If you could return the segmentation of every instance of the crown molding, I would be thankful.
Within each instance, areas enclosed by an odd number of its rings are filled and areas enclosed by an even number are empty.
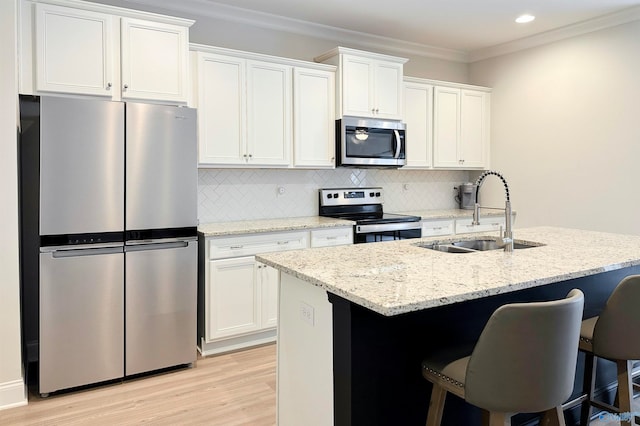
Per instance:
[[[621,11],[498,45],[469,52],[460,50],[450,49],[369,34],[271,14],[225,5],[209,0],[183,0],[178,2],[170,0],[125,0],[131,3],[141,4],[190,14],[196,17],[201,16],[249,25],[257,27],[308,36],[334,41],[339,45],[353,44],[363,48],[392,52],[399,54],[433,58],[457,62],[470,63],[535,47],[634,21],[640,20],[640,6],[625,9]]]
[[[196,16],[202,16],[269,29],[334,41],[339,45],[352,44],[362,47],[408,55],[429,57],[458,62],[468,62],[468,53],[463,51],[443,48],[364,33],[280,16],[221,4],[207,0],[183,0],[179,2],[173,1],[143,0],[126,0],[131,3],[136,3],[190,14]]]
[[[574,37],[639,20],[640,20],[640,6],[635,6],[615,13],[610,14],[577,23],[524,38],[490,47],[469,52],[468,59],[470,63],[527,49],[555,42]]]

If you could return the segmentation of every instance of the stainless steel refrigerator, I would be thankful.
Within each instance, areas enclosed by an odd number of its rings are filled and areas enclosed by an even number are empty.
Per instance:
[[[172,366],[193,363],[196,359],[197,255],[197,171],[195,110],[182,107],[45,96],[20,96],[22,302],[24,355],[28,383],[37,385],[41,394],[120,378]]]

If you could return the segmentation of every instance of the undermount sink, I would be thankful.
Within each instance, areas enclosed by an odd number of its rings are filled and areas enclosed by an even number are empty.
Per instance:
[[[420,243],[416,245],[419,247],[449,253],[471,253],[481,251],[495,250],[505,248],[502,244],[493,239],[485,238],[483,239],[460,240],[454,241],[446,241],[435,243]],[[519,241],[514,241],[514,249],[523,249],[541,246],[544,244]]]

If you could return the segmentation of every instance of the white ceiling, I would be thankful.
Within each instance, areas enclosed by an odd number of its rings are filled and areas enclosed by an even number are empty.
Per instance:
[[[634,20],[640,19],[640,0],[390,0],[181,0],[125,0],[132,3],[139,3],[211,16],[241,19],[259,25],[297,28],[298,33],[305,28],[316,33],[321,30],[374,36],[381,43],[406,43],[415,50],[439,52],[435,56],[447,57],[447,51],[453,57],[471,59],[492,56],[491,52],[509,45],[526,47],[537,40],[537,44],[552,37],[559,39],[565,33],[571,35]],[[525,24],[514,23],[515,18],[522,13],[534,14],[536,18],[533,22]]]

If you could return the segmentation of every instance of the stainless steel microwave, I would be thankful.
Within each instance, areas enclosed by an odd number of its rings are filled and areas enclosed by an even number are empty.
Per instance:
[[[341,119],[336,120],[336,165],[351,167],[401,167],[406,164],[405,141],[405,124],[399,121],[374,119],[346,116]]]

